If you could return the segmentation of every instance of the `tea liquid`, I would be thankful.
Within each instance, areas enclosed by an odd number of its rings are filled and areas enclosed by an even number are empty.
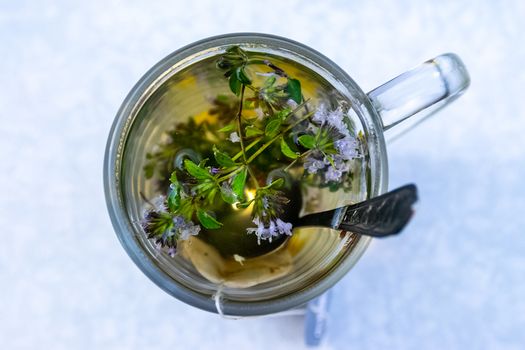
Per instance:
[[[331,229],[311,228],[295,228],[291,237],[285,236],[269,241],[259,241],[254,234],[247,234],[246,228],[253,227],[250,208],[238,209],[233,205],[222,209],[219,219],[225,224],[218,230],[202,230],[198,235],[178,244],[178,254],[192,264],[201,275],[212,282],[235,288],[244,288],[271,281],[292,273],[297,273],[315,263],[320,273],[330,268],[345,250],[351,249],[355,238],[351,233],[345,234]],[[182,142],[187,135],[180,132],[165,133],[179,123],[186,123],[191,116],[196,124],[204,123],[215,124],[222,115],[217,113],[217,96],[227,96],[230,101],[235,99],[222,72],[216,68],[216,56],[212,56],[194,64],[166,80],[144,104],[139,113],[143,119],[155,121],[147,126],[151,135],[146,147],[149,152],[154,152],[160,145],[171,143],[176,147],[178,139]],[[286,192],[291,201],[285,211],[290,217],[327,210],[357,202],[366,197],[368,168],[366,144],[362,144],[359,157],[350,161],[350,170],[347,181],[351,184],[350,188],[333,192],[327,187],[321,188],[303,183],[301,177],[302,163],[298,162],[292,174],[297,174],[292,188]],[[350,102],[327,81],[310,69],[293,61],[267,53],[256,54],[250,56],[270,61],[301,82],[303,96],[311,110],[323,105],[333,109],[342,106],[348,109],[349,127],[355,136],[362,131],[362,125]],[[157,174],[151,179],[142,181],[140,190],[148,199],[160,194],[166,195],[166,178],[174,166],[175,158],[171,164],[167,164],[164,174]],[[266,65],[250,65],[247,69],[255,84],[263,84],[269,70]],[[256,110],[246,108],[242,115],[254,117]],[[273,169],[270,162],[267,169],[258,169],[269,172]],[[187,148],[188,144],[181,144],[180,148]],[[248,189],[246,196],[254,195]],[[147,160],[142,160],[143,167]]]

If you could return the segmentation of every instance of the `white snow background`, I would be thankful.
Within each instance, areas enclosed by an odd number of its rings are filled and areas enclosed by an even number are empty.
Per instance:
[[[521,1],[225,1],[1,1],[0,8],[0,349],[299,349],[303,348],[303,318],[297,317],[228,321],[173,299],[150,282],[134,265],[119,244],[107,215],[102,182],[102,165],[107,135],[115,114],[126,94],[147,69],[175,49],[205,37],[230,32],[250,31],[270,33],[295,39],[323,53],[342,67],[367,91],[425,60],[444,52],[455,52],[465,61],[473,82],[466,94],[445,110],[389,146],[391,188],[413,181],[419,186],[421,200],[415,218],[400,237],[374,241],[357,266],[335,287],[327,337],[322,349],[523,349],[525,345],[525,75],[525,2]]]

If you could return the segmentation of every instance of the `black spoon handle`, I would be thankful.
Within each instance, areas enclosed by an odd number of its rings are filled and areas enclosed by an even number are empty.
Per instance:
[[[319,226],[328,227],[340,230],[353,232],[358,234],[376,237],[383,237],[399,233],[406,226],[413,214],[413,205],[417,200],[417,187],[413,184],[409,184],[374,198],[352,205],[328,211],[307,215],[299,219],[294,226],[296,227],[307,226]]]

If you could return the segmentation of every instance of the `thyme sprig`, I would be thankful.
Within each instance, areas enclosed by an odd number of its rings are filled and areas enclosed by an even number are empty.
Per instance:
[[[291,178],[290,171],[302,162],[304,166],[303,177],[320,186],[329,184],[333,190],[345,185],[343,178],[349,171],[348,161],[357,156],[357,141],[349,132],[348,119],[341,108],[331,111],[321,106],[313,110],[303,95],[300,81],[268,60],[255,57],[238,46],[233,46],[224,51],[215,64],[227,80],[229,89],[237,97],[217,96],[208,114],[219,116],[216,123],[198,123],[193,119],[177,125],[174,131],[170,132],[171,139],[158,150],[147,155],[148,161],[144,169],[146,178],[152,178],[157,171],[160,176],[160,185],[169,188],[165,197],[161,197],[145,214],[142,225],[149,238],[162,247],[168,247],[168,254],[174,255],[177,241],[199,233],[201,229],[210,230],[220,229],[223,225],[219,214],[232,205],[239,209],[251,208],[251,218],[256,227],[247,229],[247,233],[255,234],[258,240],[271,240],[279,235],[292,235],[292,225],[283,220],[283,213],[288,202],[286,182]],[[257,71],[261,65],[269,68],[270,72]]]

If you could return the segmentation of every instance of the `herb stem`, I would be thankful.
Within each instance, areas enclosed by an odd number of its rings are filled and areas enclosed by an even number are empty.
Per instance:
[[[241,120],[242,116],[243,104],[245,88],[246,86],[242,83],[240,98],[239,109],[237,115],[237,127],[239,136],[242,155],[245,163],[246,161],[246,155],[244,145],[242,129]]]
[[[143,200],[147,203],[153,208],[157,208],[156,207],[145,195],[141,190],[139,193]]]
[[[236,174],[240,172],[243,168],[242,166],[235,169],[235,170],[221,177],[217,178],[217,180],[215,181],[219,182],[219,183],[232,177]]]
[[[253,173],[252,169],[247,165],[246,167],[251,178],[254,184],[256,189],[259,189],[260,187],[256,177]]]
[[[295,123],[291,124],[274,137],[261,146],[251,157],[247,159],[246,164],[248,164],[252,161],[267,148],[291,129],[310,117],[314,114],[314,112],[310,112],[297,121]]]
[[[288,78],[288,76],[283,69],[273,64],[273,63],[266,59],[263,60],[259,59],[248,59],[247,64],[256,64],[265,65],[272,69],[275,73],[276,74],[282,77],[287,78]]]
[[[241,153],[249,175],[253,182],[256,188],[256,189],[260,188],[256,177],[251,169],[247,164],[246,151],[244,144],[244,139],[242,131],[242,115],[244,95],[246,85],[242,84],[241,90],[240,99],[239,109],[237,115],[237,127],[239,135],[241,149]]]
[[[336,167],[332,157],[327,154],[322,150],[321,151],[321,152],[325,158],[327,158],[331,165],[331,166],[335,168]]]
[[[251,149],[253,147],[259,142],[261,141],[263,137],[259,137],[257,138],[245,147],[245,151],[247,151]],[[242,153],[244,152],[240,151],[232,157],[232,160],[236,160],[244,154]]]
[[[284,172],[288,171],[299,159],[306,156],[312,152],[314,151],[312,150],[308,150],[300,155],[295,159],[287,166],[283,169]]]
[[[310,99],[306,99],[308,100],[302,100],[304,101],[300,104],[294,109],[289,113],[285,116],[284,120],[286,120],[289,116],[293,115],[302,108],[304,107],[307,114],[309,113],[307,103],[308,103]]]

